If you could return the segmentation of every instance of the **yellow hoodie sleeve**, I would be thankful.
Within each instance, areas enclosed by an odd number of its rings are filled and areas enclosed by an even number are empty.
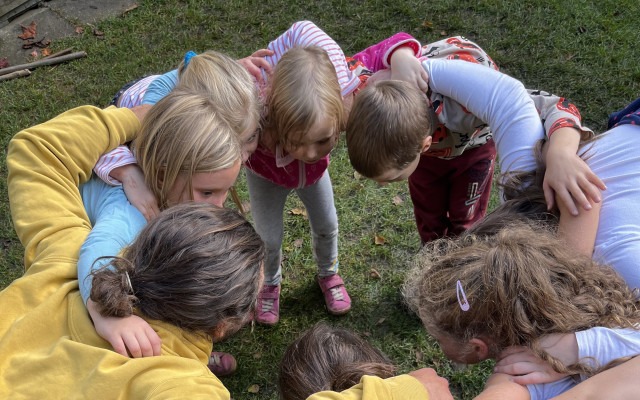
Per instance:
[[[423,384],[416,379],[408,375],[401,375],[391,378],[383,379],[373,376],[363,376],[359,384],[349,389],[342,392],[334,392],[328,391],[316,393],[308,398],[308,400],[429,400],[429,395]]]
[[[24,263],[28,273],[36,273],[28,270],[36,259],[44,257],[55,257],[70,258],[77,257],[78,250],[90,228],[77,186],[90,178],[92,168],[100,155],[134,138],[141,124],[130,109],[110,107],[104,110],[90,106],[82,106],[66,112],[49,121],[21,131],[10,141],[7,158],[8,171],[8,188],[11,212],[15,229],[25,249]]]

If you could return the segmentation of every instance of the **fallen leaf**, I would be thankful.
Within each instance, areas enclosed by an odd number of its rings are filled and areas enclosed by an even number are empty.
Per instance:
[[[381,276],[379,272],[375,269],[371,269],[369,272],[370,277],[376,279],[381,279]]]
[[[22,29],[22,34],[17,37],[24,40],[30,39],[34,39],[36,36],[36,29],[37,23],[33,22],[28,26],[24,26],[20,24],[20,26]]]
[[[425,27],[431,29],[433,28],[433,23],[430,21],[425,21],[422,23],[423,27]]]
[[[255,384],[254,384],[250,386],[247,391],[250,393],[258,393],[260,389],[259,385]]]
[[[377,322],[378,325],[382,324],[386,319],[387,318],[382,317],[384,318],[380,318]]]
[[[124,10],[125,11],[122,14],[123,19],[127,13],[139,7],[137,6],[139,5],[135,4],[130,7]]]
[[[375,234],[374,237],[374,243],[377,245],[384,245],[386,242],[386,238],[383,236]]]
[[[24,42],[23,43],[22,48],[25,49],[30,49],[34,47],[43,48],[45,48],[49,46],[51,42],[51,40],[47,40],[46,41],[44,37],[39,41],[32,41],[28,40]]]
[[[303,244],[303,239],[296,239],[293,244],[295,248],[301,248]]]
[[[48,56],[51,55],[51,51],[50,48],[46,47],[48,48],[44,48],[41,53],[43,57],[44,56]]]
[[[397,195],[393,197],[392,202],[395,206],[402,204],[403,202],[402,198],[399,196]]]
[[[254,355],[253,353],[253,358],[256,359],[260,359],[261,357],[261,353],[255,353]]]
[[[104,32],[97,29],[98,28],[93,28],[93,33],[96,37],[100,38],[104,38]]]
[[[0,59],[0,69],[5,68],[9,66],[10,66],[10,64],[7,60],[7,57],[3,57],[5,58]]]
[[[300,215],[307,216],[306,209],[296,208],[292,208],[290,212],[294,215]]]
[[[362,175],[356,171],[354,171],[353,175],[356,180],[360,180],[362,177]]]
[[[39,56],[39,53],[37,49],[34,49],[30,54],[31,57],[36,58]]]
[[[417,362],[422,362],[424,355],[421,351],[417,350],[415,352],[415,357]]]
[[[75,30],[76,33],[78,34],[82,34],[84,32],[84,28],[80,26],[77,26]]]
[[[447,36],[447,32],[444,30],[443,29],[440,33],[441,36]]]

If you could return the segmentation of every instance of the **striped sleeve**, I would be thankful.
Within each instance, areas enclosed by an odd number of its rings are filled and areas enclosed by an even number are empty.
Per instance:
[[[134,84],[124,91],[120,97],[118,104],[118,107],[132,108],[141,105],[145,94],[151,82],[160,76],[158,75],[150,75],[139,80]]]
[[[121,145],[112,151],[101,156],[94,167],[94,171],[98,177],[106,183],[113,186],[118,186],[122,183],[116,179],[115,179],[110,176],[111,171],[118,167],[131,164],[135,164],[137,162],[132,152],[127,146]]]
[[[349,70],[343,51],[335,41],[313,23],[309,21],[300,21],[293,24],[292,27],[279,37],[268,45],[268,48],[274,52],[273,56],[264,57],[274,67],[285,52],[296,46],[309,46],[314,45],[322,48],[327,52],[336,70],[338,80],[342,89],[342,96],[344,97],[354,92],[359,85],[360,81],[356,75]]]

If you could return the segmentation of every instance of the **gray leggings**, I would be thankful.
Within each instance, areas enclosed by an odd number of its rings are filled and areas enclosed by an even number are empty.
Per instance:
[[[246,168],[246,175],[251,205],[251,212],[257,232],[265,243],[267,253],[264,268],[264,285],[279,285],[281,281],[281,271],[283,232],[283,215],[286,198],[291,191],[295,190],[306,208],[312,234],[312,245],[315,261],[318,266],[318,276],[324,277],[337,273],[338,268],[337,253],[337,245],[338,223],[330,177],[328,171],[314,184],[301,189],[293,189],[281,186],[261,177]]]

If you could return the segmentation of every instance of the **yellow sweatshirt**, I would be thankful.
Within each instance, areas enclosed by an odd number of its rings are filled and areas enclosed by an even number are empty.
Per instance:
[[[396,377],[385,379],[373,376],[363,376],[359,384],[343,392],[332,392],[328,391],[316,393],[308,398],[308,400],[429,400],[429,394],[421,382],[409,375],[401,375]]]
[[[156,321],[148,321],[162,339],[162,356],[133,359],[116,354],[109,344],[97,335],[79,294],[76,267],[79,249],[91,227],[83,206],[77,186],[90,178],[92,168],[100,155],[133,138],[140,125],[134,114],[126,108],[118,109],[112,107],[105,110],[84,106],[69,111],[47,122],[18,133],[10,143],[7,160],[9,170],[8,187],[12,217],[16,231],[25,249],[25,274],[0,293],[0,399],[229,399],[228,391],[206,366],[212,343],[207,339],[189,334],[173,326]]]

